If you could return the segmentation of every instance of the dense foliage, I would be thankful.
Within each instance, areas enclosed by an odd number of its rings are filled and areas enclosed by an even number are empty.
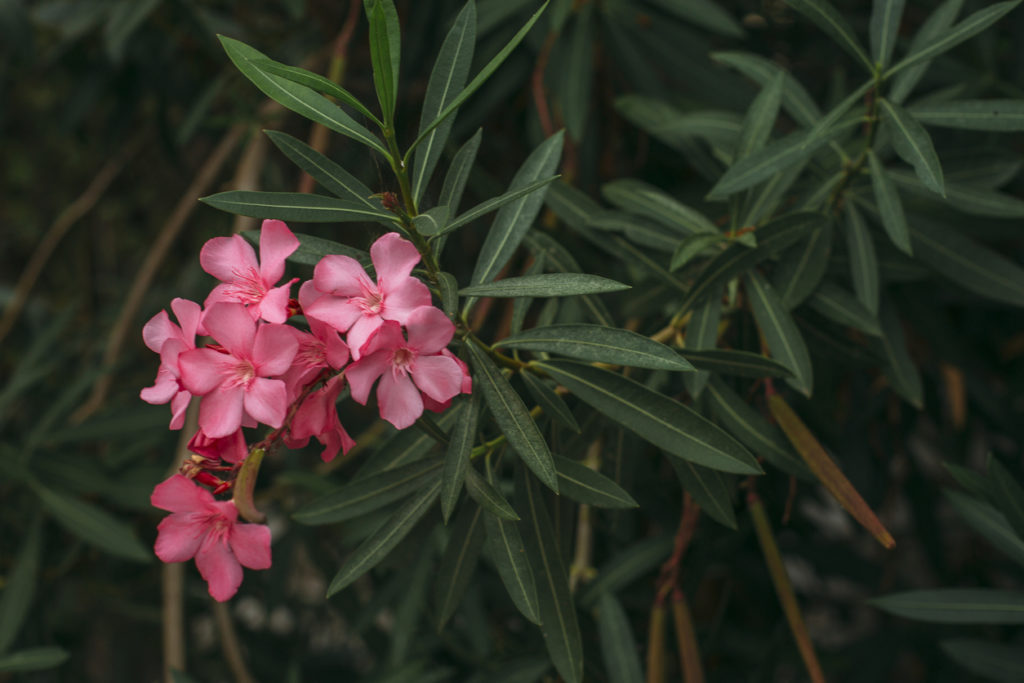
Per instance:
[[[997,3],[797,0],[759,5],[709,0],[518,0],[219,3],[112,0],[105,2],[7,2],[0,11],[5,242],[0,395],[0,670],[43,680],[207,680],[528,681],[1021,680],[1020,624],[1024,623],[1024,451],[1024,244],[1019,233],[1024,104],[1021,0]],[[178,404],[171,433],[166,409],[138,400],[162,361],[163,380],[199,396],[214,390],[201,376],[222,353],[240,354],[213,332],[230,328],[276,338],[262,350],[277,382],[298,352],[283,319],[319,337],[316,301],[302,295],[256,322],[258,301],[204,304],[217,345],[152,355],[140,330],[177,296],[201,302],[220,279],[208,252],[261,244],[260,223],[288,245],[286,273],[346,307],[354,299],[317,264],[359,269],[378,306],[388,287],[377,244],[398,245],[420,260],[396,276],[424,297],[418,316],[378,320],[360,333],[331,322],[348,343],[345,359],[298,382],[258,427]],[[238,583],[204,582],[192,566],[156,562],[157,488],[162,531],[185,520],[184,497],[226,523],[268,520],[273,563]],[[444,328],[452,390],[434,394],[409,370],[424,397],[415,411],[377,405],[362,367],[427,328]],[[292,422],[300,403],[323,384],[354,444],[332,460]],[[236,431],[246,425],[240,451],[211,463],[187,454],[196,425],[220,437]]]

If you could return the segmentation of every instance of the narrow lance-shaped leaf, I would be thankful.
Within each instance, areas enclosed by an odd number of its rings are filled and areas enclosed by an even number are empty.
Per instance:
[[[257,62],[259,68],[273,75],[278,76],[334,98],[350,106],[382,128],[383,126],[379,119],[352,94],[333,81],[321,75],[302,68],[283,64],[272,60],[268,59]]]
[[[638,507],[638,503],[623,489],[607,477],[579,462],[560,456],[554,456],[560,484],[560,494],[578,502],[604,508],[617,509]]]
[[[540,492],[528,471],[519,466],[516,478],[516,505],[522,518],[526,555],[537,583],[540,621],[546,647],[556,669],[567,683],[580,683],[583,679],[583,662],[582,643],[575,606],[569,590],[568,577],[550,518]]]
[[[818,120],[804,138],[803,145],[808,146],[819,145],[822,141],[827,142],[831,139],[830,131],[841,132],[846,129],[840,125],[841,121],[847,125],[855,125],[863,121],[861,116],[844,117],[857,103],[862,102],[865,95],[876,86],[875,80],[872,78],[865,81],[838,104]]]
[[[777,360],[753,352],[730,349],[709,349],[699,350],[684,348],[677,352],[699,370],[717,374],[756,378],[773,377],[790,378],[794,373]]]
[[[918,51],[942,34],[952,25],[960,11],[964,0],[945,0],[932,11],[914,35],[909,47],[908,53],[912,54]],[[887,98],[901,105],[915,88],[929,67],[931,60],[924,60],[902,70],[892,81],[887,93]]]
[[[369,34],[370,49],[374,84],[381,107],[383,121],[388,127],[392,125],[397,98],[401,42],[398,16],[392,0],[373,0],[366,7],[370,25]]]
[[[496,487],[471,467],[466,471],[466,482],[467,492],[480,507],[500,519],[514,521],[519,521],[519,516]]]
[[[655,369],[693,371],[692,365],[667,346],[649,338],[628,330],[588,324],[567,324],[533,328],[499,341],[495,346],[523,350],[551,352],[584,360]]]
[[[772,414],[797,451],[817,478],[845,509],[886,548],[892,548],[896,543],[888,531],[817,440],[779,393],[769,397],[769,407]]]
[[[451,28],[443,41],[429,79],[424,97],[419,127],[420,131],[424,130],[457,95],[464,87],[472,62],[476,38],[476,25],[477,21],[475,1],[469,0],[457,16]],[[454,115],[433,129],[425,138],[415,152],[413,168],[413,199],[418,203],[428,183],[449,136],[454,120]]]
[[[908,228],[901,201],[899,196],[883,165],[874,152],[869,150],[868,158],[874,195],[880,214],[883,227],[895,246],[908,255],[913,255]]]
[[[480,390],[492,415],[511,446],[528,467],[535,472],[545,485],[557,492],[558,488],[557,476],[552,455],[545,440],[522,400],[489,356],[474,343],[470,341],[467,345],[471,364],[476,372],[474,376],[474,389]]]
[[[743,38],[745,33],[741,24],[726,10],[719,4],[709,0],[691,0],[687,2],[677,2],[673,0],[651,0],[654,5],[690,23],[720,35],[732,38]]]
[[[780,66],[771,60],[756,54],[743,52],[724,51],[711,53],[710,58],[717,62],[734,68],[764,87],[781,71],[785,74],[782,95],[782,106],[794,119],[799,124],[806,127],[812,126],[821,116],[820,109],[798,80]]]
[[[325,189],[340,198],[362,203],[374,210],[383,213],[382,207],[370,199],[372,192],[367,186],[350,174],[338,164],[303,142],[283,132],[270,130],[264,132],[278,148],[292,161],[309,174]]]
[[[686,327],[685,338],[685,351],[698,351],[702,349],[714,349],[717,345],[722,307],[722,296],[711,295],[700,305],[695,308]],[[695,398],[699,397],[711,376],[710,371],[702,370],[696,373],[684,375],[684,384],[691,396]]]
[[[136,562],[146,563],[151,561],[153,556],[151,550],[142,545],[131,528],[107,511],[63,492],[56,491],[39,484],[33,484],[32,488],[39,497],[45,510],[68,531],[90,544],[113,555]]]
[[[601,193],[607,201],[623,210],[655,221],[684,235],[706,234],[711,235],[722,235],[717,227],[702,213],[678,201],[663,191],[643,181],[632,179],[618,179],[605,184],[601,188]]]
[[[408,535],[433,504],[439,494],[441,483],[439,477],[412,496],[373,533],[356,548],[332,580],[327,591],[327,598],[342,590],[382,561],[392,549]]]
[[[446,234],[464,226],[485,215],[543,188],[561,176],[555,175],[537,181],[520,188],[489,199],[469,209],[446,224],[439,231],[423,233],[429,235],[436,233]]]
[[[61,647],[51,646],[44,646],[11,652],[0,656],[0,673],[38,671],[57,667],[70,657],[70,653]]]
[[[461,146],[454,156],[446,174],[438,200],[438,205],[448,206],[452,215],[457,214],[463,193],[474,163],[482,138],[482,129],[477,129],[473,136]]]
[[[571,138],[579,143],[583,138],[587,117],[591,109],[591,91],[594,75],[594,30],[593,5],[584,3],[576,13],[567,34],[568,48],[566,60],[562,67],[565,78],[564,87],[559,90],[558,96],[561,102],[565,124]]]
[[[867,225],[853,202],[846,202],[844,209],[846,214],[845,228],[847,249],[850,257],[850,270],[855,292],[858,299],[872,315],[877,315],[880,289],[878,266],[874,245]]]
[[[738,529],[735,514],[733,509],[731,479],[719,471],[710,469],[676,458],[670,458],[670,462],[681,482],[683,489],[688,492],[705,513],[721,524],[733,530]]]
[[[906,400],[919,409],[923,408],[923,390],[920,374],[907,349],[901,321],[894,306],[883,300],[879,312],[879,319],[882,335],[871,341],[886,361],[885,371],[891,382],[894,390]]]
[[[522,615],[535,624],[541,623],[537,590],[533,573],[527,558],[523,541],[520,531],[520,523],[504,520],[488,513],[484,518],[486,533],[486,548],[489,556],[494,563],[510,597]],[[493,472],[487,471],[492,488],[495,480]]]
[[[831,282],[824,282],[810,298],[808,303],[812,308],[826,317],[842,325],[850,326],[872,336],[881,336],[881,330],[877,317],[873,314],[858,300],[841,287]]]
[[[597,603],[595,618],[597,623],[602,655],[609,683],[643,683],[644,679],[635,639],[626,612],[612,593],[604,592]]]
[[[975,100],[960,100],[949,102],[932,102],[915,105],[909,110],[909,114],[918,121],[927,125],[968,130],[977,130],[1003,132],[1017,132],[1024,131],[1024,99],[977,99]]]
[[[801,304],[818,286],[826,272],[831,251],[833,230],[831,221],[824,223],[810,235],[805,243],[787,252],[782,259],[773,279],[773,284],[785,308],[790,311]]]
[[[771,285],[757,271],[749,271],[744,278],[747,294],[759,329],[773,357],[792,371],[794,376],[786,381],[809,397],[813,389],[813,370],[808,350],[805,342],[790,314],[785,309]]]
[[[983,536],[997,549],[1011,558],[1020,565],[1024,566],[1024,541],[1014,531],[1003,514],[988,503],[976,499],[962,492],[948,490],[943,492],[956,510],[972,528]]]
[[[441,505],[443,516],[446,524],[454,508],[459,496],[469,463],[471,451],[476,440],[481,398],[475,392],[468,400],[468,408],[452,429],[450,440],[445,458],[442,474]]]
[[[439,628],[443,627],[458,607],[471,579],[485,541],[484,512],[478,505],[465,504],[459,512],[453,524],[447,545],[440,561],[434,585],[435,604],[438,611],[437,623]]]
[[[736,147],[734,159],[738,161],[761,149],[769,138],[780,107],[785,76],[785,72],[780,70],[762,89],[747,111]]]
[[[893,131],[893,144],[897,153],[903,160],[912,165],[923,184],[944,197],[945,191],[942,168],[931,139],[924,127],[898,105],[881,98],[879,105]]]
[[[7,651],[19,633],[23,621],[31,606],[35,591],[42,553],[42,517],[38,516],[29,526],[16,558],[6,574],[3,590],[0,594],[0,653]]]
[[[1006,682],[1017,681],[1024,678],[1024,660],[1018,647],[1014,645],[1007,645],[979,638],[950,638],[940,642],[943,652],[956,663],[971,673],[986,679]]]
[[[919,590],[892,594],[869,600],[869,604],[895,615],[926,622],[960,624],[1024,624],[1024,593],[1017,591],[973,588],[961,589]]]
[[[874,0],[869,26],[869,38],[871,49],[871,53],[876,63],[883,68],[889,64],[895,45],[904,8],[904,0]]]
[[[521,377],[531,396],[549,417],[575,433],[581,433],[580,428],[575,418],[561,397],[540,378],[529,372],[523,372]]]
[[[841,47],[858,61],[870,73],[874,73],[874,66],[864,49],[857,39],[852,29],[835,8],[826,0],[788,0],[788,5],[805,16],[813,22],[827,34]]]
[[[398,223],[397,217],[381,209],[359,202],[314,194],[284,192],[236,191],[223,192],[199,199],[204,203],[227,212],[260,218],[269,218],[292,222],[348,222],[375,221],[393,227]]]
[[[534,364],[592,407],[670,454],[717,470],[745,474],[760,474],[761,470],[756,461],[738,442],[700,415],[680,403],[616,373],[571,361],[547,361]]]

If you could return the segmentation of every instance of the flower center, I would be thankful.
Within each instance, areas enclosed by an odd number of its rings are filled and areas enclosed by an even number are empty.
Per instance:
[[[358,300],[358,304],[364,315],[379,315],[381,309],[383,305],[383,293],[375,287],[371,285],[368,286],[364,284],[362,296]]]
[[[394,352],[392,358],[392,363],[396,370],[407,370],[416,357],[416,352],[406,347],[399,347]]]
[[[245,304],[256,304],[262,301],[268,291],[255,268],[250,267],[246,269],[234,269],[232,273],[234,278],[229,287],[225,290],[225,294]]]
[[[228,376],[223,386],[230,388],[241,386],[247,389],[256,377],[256,369],[251,361],[243,359],[236,359],[232,362],[226,363],[225,374]]]
[[[326,348],[322,340],[315,339],[303,339],[294,360],[294,364],[307,368],[314,368],[327,367]]]

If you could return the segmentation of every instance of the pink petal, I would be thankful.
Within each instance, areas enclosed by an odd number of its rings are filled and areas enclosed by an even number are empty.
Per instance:
[[[260,271],[263,281],[268,287],[278,282],[284,274],[285,264],[285,259],[293,253],[300,245],[299,241],[285,223],[279,220],[267,219],[262,222],[260,237]]]
[[[321,321],[340,332],[346,332],[362,315],[362,310],[354,301],[331,296],[324,296],[311,303],[308,307],[304,307],[303,311],[307,318]]]
[[[363,357],[346,368],[345,375],[351,388],[351,397],[358,403],[365,405],[373,384],[385,371],[390,370],[391,351],[386,349]]]
[[[207,518],[205,514],[185,513],[183,514],[173,514],[163,519],[158,526],[158,536],[155,543],[155,554],[164,562],[181,562],[193,558],[208,530],[208,526],[204,522]]]
[[[375,352],[379,350],[387,350],[392,351],[407,344],[400,325],[393,321],[383,321],[381,325],[365,344],[362,349],[362,353],[367,355]]]
[[[256,306],[260,317],[264,320],[271,323],[285,323],[289,317],[288,312],[288,304],[290,297],[290,286],[298,280],[295,278],[284,285],[268,290],[261,301]]]
[[[409,428],[423,413],[423,403],[419,392],[406,373],[385,372],[382,376],[377,391],[377,399],[381,417],[399,429]]]
[[[205,539],[196,555],[196,564],[201,574],[208,584],[210,595],[220,603],[233,597],[241,583],[243,574],[240,564],[228,546],[227,539],[215,534],[210,534]]]
[[[286,325],[270,323],[260,326],[255,335],[252,355],[252,359],[259,376],[275,376],[285,373],[291,366],[299,347],[299,342],[295,334],[295,329]]]
[[[259,422],[278,429],[283,423],[288,408],[286,387],[282,380],[261,378],[259,377],[254,379],[251,385],[244,393],[244,403],[245,411]]]
[[[179,391],[171,400],[171,405],[172,417],[169,425],[169,429],[174,430],[179,430],[183,427],[187,410],[193,396],[188,391]]]
[[[253,248],[245,239],[237,234],[230,237],[216,237],[206,242],[200,253],[200,263],[204,271],[223,282],[230,282],[234,280],[237,272],[247,272],[251,269],[257,269],[259,265]]]
[[[153,405],[161,405],[169,402],[180,390],[180,386],[178,380],[165,366],[161,365],[159,369],[153,386],[142,389],[140,393],[140,398],[144,401]]]
[[[420,254],[414,245],[394,231],[384,235],[374,242],[370,249],[371,258],[382,290],[387,288],[388,284],[397,284],[404,278],[408,277],[414,267],[420,260]]]
[[[200,405],[198,423],[203,432],[211,438],[219,438],[226,437],[240,428],[242,419],[243,403],[245,392],[241,385],[229,388],[220,387],[202,397]]]
[[[200,348],[183,352],[178,357],[178,366],[181,373],[181,384],[192,394],[200,396],[208,394],[220,385],[224,379],[223,375],[225,365],[234,362],[233,357],[208,348]]]
[[[230,547],[235,557],[242,566],[252,569],[260,570],[271,568],[271,553],[270,549],[271,535],[269,527],[265,525],[255,524],[234,524],[231,529],[229,536]]]
[[[432,356],[419,356],[411,369],[412,378],[418,388],[434,400],[440,402],[446,401],[461,393],[463,375],[461,369],[453,359],[440,355]]]
[[[422,355],[430,355],[440,352],[450,342],[455,330],[455,326],[441,310],[433,306],[419,308],[412,312],[406,324],[409,342],[409,346]]]
[[[241,303],[218,302],[214,304],[207,309],[202,322],[208,334],[235,356],[242,358],[251,358],[253,343],[257,326],[252,316]]]
[[[321,459],[325,462],[330,462],[335,458],[339,449],[345,454],[357,444],[340,424],[335,429],[317,436],[318,440],[324,445],[324,449],[321,453]]]
[[[213,460],[218,460],[222,459],[230,463],[238,463],[244,460],[248,454],[248,450],[242,430],[240,429],[225,437],[213,439],[207,436],[202,430],[198,430],[189,441],[188,446],[189,451]]]
[[[412,312],[421,307],[431,305],[431,296],[429,290],[423,282],[412,276],[391,285],[386,289],[380,313],[383,318],[396,321],[405,324]]]
[[[151,495],[151,504],[157,508],[177,513],[187,513],[207,510],[214,501],[212,494],[181,474],[175,474],[155,487]]]
[[[322,292],[346,297],[359,296],[368,289],[375,290],[376,286],[369,278],[361,265],[353,258],[342,255],[326,255],[315,265],[313,281],[316,289]]]
[[[334,330],[326,330],[317,335],[324,343],[325,347],[325,358],[329,366],[337,370],[342,368],[348,361],[350,356],[349,349],[347,345]]]
[[[156,353],[160,353],[163,343],[169,338],[180,335],[180,329],[170,319],[166,311],[162,310],[146,323],[143,328],[143,340],[148,349]]]
[[[181,298],[174,298],[171,303],[171,307],[180,325],[184,341],[189,344],[191,349],[195,347],[195,338],[202,314],[202,308],[195,302]]]
[[[367,343],[381,327],[383,322],[380,317],[373,315],[362,315],[355,323],[348,332],[346,339],[347,344],[352,353],[353,359],[357,360],[365,353],[369,352],[367,348]]]

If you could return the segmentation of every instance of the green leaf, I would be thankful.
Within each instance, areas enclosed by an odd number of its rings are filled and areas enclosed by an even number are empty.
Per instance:
[[[879,280],[878,263],[873,242],[868,227],[853,202],[846,202],[844,207],[846,214],[846,242],[850,260],[851,279],[858,299],[873,316],[877,314],[879,302]]]
[[[612,292],[629,289],[630,286],[599,276],[575,273],[550,273],[506,278],[488,283],[469,286],[459,290],[459,295],[477,297],[559,297]]]
[[[747,293],[755,319],[772,357],[793,372],[793,377],[786,380],[789,384],[809,397],[813,389],[813,371],[808,350],[802,336],[771,285],[757,271],[749,271],[744,277]]]
[[[32,488],[39,497],[47,513],[69,532],[86,542],[110,554],[129,560],[142,563],[150,562],[153,556],[152,551],[140,542],[131,527],[107,511],[90,503],[78,499],[68,494],[47,488],[40,484],[33,483]]]
[[[719,5],[711,0],[689,0],[683,3],[672,0],[649,0],[650,3],[666,12],[674,15],[687,22],[723,36],[733,38],[742,38],[746,35],[741,24],[730,14]]]
[[[724,51],[722,52],[712,52],[710,58],[716,62],[734,68],[764,87],[768,85],[780,71],[784,75],[782,98],[782,106],[800,126],[811,127],[821,116],[820,109],[798,80],[776,63],[771,60],[756,54],[743,52]]]
[[[734,158],[738,162],[763,148],[770,137],[780,107],[785,76],[785,72],[780,70],[763,88],[747,110],[737,143]]]
[[[788,0],[788,5],[808,18],[827,34],[842,48],[864,66],[869,73],[874,73],[874,65],[857,39],[852,29],[832,5],[826,0]]]
[[[447,272],[442,271],[438,277],[439,297],[442,303],[442,308],[447,315],[452,316],[456,314],[458,307],[458,284],[454,276]]]
[[[820,228],[812,232],[806,242],[791,250],[784,255],[774,275],[773,284],[786,310],[793,310],[815,291],[827,270],[829,257],[831,252],[833,231],[831,221],[822,224]]]
[[[444,226],[439,234],[446,234],[464,226],[487,214],[499,209],[507,204],[525,197],[547,186],[561,176],[554,174],[553,176],[529,183],[522,187],[484,201],[468,210]],[[429,235],[434,233],[424,233]]]
[[[945,196],[945,190],[942,169],[932,141],[923,126],[898,105],[882,98],[879,104],[893,130],[893,145],[898,155],[905,161],[913,166],[922,183],[930,189],[939,194]]]
[[[1024,565],[1024,541],[1016,534],[1003,515],[988,503],[976,499],[964,493],[947,490],[943,493],[957,511],[973,529],[986,538],[994,546],[1019,564]]]
[[[1009,0],[1004,2],[993,4],[968,16],[962,21],[938,35],[889,69],[883,74],[883,78],[887,79],[900,71],[920,62],[930,59],[949,50],[986,29],[1016,7],[1022,0]]]
[[[528,371],[520,374],[531,396],[547,415],[565,427],[576,433],[581,433],[580,428],[572,413],[560,396],[541,379]]]
[[[670,270],[673,271],[680,269],[688,263],[695,257],[727,239],[727,237],[721,234],[697,234],[686,238],[679,243],[673,254],[670,264]]]
[[[440,477],[437,477],[411,497],[353,551],[331,582],[326,593],[329,597],[342,590],[379,563],[402,540],[408,535],[433,504],[440,491]]]
[[[379,126],[383,127],[382,122],[364,105],[356,97],[336,83],[321,75],[299,67],[285,65],[267,58],[266,60],[256,60],[258,68],[270,74],[304,86],[313,90],[332,97],[350,106]]]
[[[1024,678],[1024,659],[1017,645],[1006,645],[985,640],[966,638],[945,639],[940,643],[943,650],[952,660],[972,673],[985,678],[1011,683]]]
[[[517,469],[516,488],[516,503],[523,521],[526,556],[536,580],[541,629],[548,652],[556,669],[567,683],[580,683],[583,679],[583,661],[582,644],[575,607],[569,590],[568,577],[546,507],[531,475],[521,466]]]
[[[869,40],[872,55],[876,64],[883,68],[890,63],[895,45],[904,8],[904,0],[874,0],[869,26]]]
[[[381,107],[383,121],[390,127],[394,118],[399,74],[401,37],[398,16],[392,0],[372,0],[366,7],[369,20],[369,40],[374,84]]]
[[[1009,194],[971,185],[947,184],[945,196],[949,205],[964,213],[1001,218],[1024,218],[1024,201]],[[897,170],[889,172],[889,177],[899,186],[933,201],[937,201],[930,190],[921,183],[916,176]]]
[[[655,369],[693,371],[692,365],[667,346],[649,338],[628,330],[587,324],[565,324],[530,329],[499,341],[495,346],[522,350],[551,352],[584,360]]]
[[[473,79],[438,115],[426,128],[421,128],[418,136],[410,146],[407,152],[405,161],[408,162],[408,155],[425,140],[426,136],[448,118],[467,99],[494,73],[526,35],[536,22],[547,6],[548,2],[547,1],[534,13],[528,21],[512,38],[481,70]]]
[[[846,116],[850,109],[859,103],[863,103],[865,95],[876,86],[876,81],[872,78],[865,81],[838,104],[818,120],[807,134],[804,140],[804,145],[818,144],[823,140],[827,142],[838,133],[842,133],[848,126],[863,122],[863,113]]]
[[[761,470],[756,461],[740,444],[700,415],[678,402],[650,389],[635,381],[609,371],[570,361],[548,361],[533,363],[579,398],[613,420],[672,455],[718,470],[746,474],[760,474]]]
[[[906,400],[919,409],[923,409],[923,389],[920,374],[907,350],[901,322],[895,308],[883,299],[879,312],[879,319],[882,335],[870,341],[887,363],[885,369],[895,391]]]
[[[790,443],[775,424],[771,423],[727,386],[721,378],[713,376],[707,390],[711,411],[722,424],[738,439],[755,453],[776,467],[792,475],[805,480],[811,480],[811,474],[805,464],[793,451]]]
[[[278,148],[292,161],[311,176],[325,189],[339,198],[361,203],[377,212],[384,212],[380,204],[370,199],[372,192],[369,188],[336,163],[300,140],[280,131],[266,130],[265,133]],[[393,216],[387,220],[392,222]]]
[[[955,589],[918,590],[892,594],[870,600],[869,604],[892,614],[912,619],[935,623],[968,624],[1024,624],[1024,592],[979,588]]]
[[[671,555],[673,547],[673,538],[664,536],[653,536],[644,539],[617,553],[606,563],[599,568],[596,579],[589,584],[578,600],[583,608],[593,608],[602,595],[615,593],[637,580],[641,577],[654,571]]]
[[[671,231],[654,222],[618,211],[602,211],[591,217],[586,228],[601,231],[622,233],[637,244],[666,252],[673,252],[678,244],[679,236]]]
[[[877,318],[855,297],[837,285],[830,282],[824,282],[811,297],[809,301],[810,307],[830,319],[842,325],[850,326],[872,336],[880,336],[882,332]]]
[[[579,265],[567,249],[551,237],[541,232],[532,231],[527,233],[526,242],[531,250],[543,256],[546,265],[551,266],[551,269],[567,273],[577,273],[581,270]],[[597,323],[608,326],[615,326],[610,312],[598,296],[591,295],[584,295],[579,298],[590,315]],[[561,188],[567,188],[563,184],[559,183],[552,186],[552,190],[548,194],[548,200]]]
[[[652,258],[649,253],[649,249],[641,249],[630,242],[618,236],[613,236],[606,246],[609,251],[625,262],[654,277],[681,293],[688,291],[684,284],[663,267],[661,259]]]
[[[226,212],[259,218],[301,222],[352,222],[369,221],[380,222],[393,228],[398,222],[397,217],[384,210],[358,202],[320,195],[303,193],[248,191],[227,191],[199,199],[204,203]]]
[[[452,526],[451,533],[437,570],[437,575],[434,585],[435,604],[438,611],[437,626],[440,631],[458,607],[475,570],[485,539],[484,512],[478,505],[467,504],[462,506]]]
[[[568,49],[566,59],[559,67],[565,75],[565,83],[556,96],[560,100],[564,122],[571,138],[579,143],[583,138],[587,117],[592,107],[591,98],[592,85],[594,78],[594,57],[595,35],[592,5],[584,4],[575,13],[575,17],[564,39],[567,43]]]
[[[574,460],[560,456],[555,456],[555,464],[559,478],[560,494],[578,502],[603,508],[618,509],[639,507],[637,503],[628,493],[612,480],[596,471]]]
[[[472,284],[484,284],[493,280],[511,257],[517,248],[539,212],[544,199],[544,190],[530,194],[502,207],[496,216],[481,248],[471,281]],[[559,163],[565,133],[561,131],[546,140],[533,151],[517,172],[509,186],[510,191],[518,190],[541,179],[550,177]]]
[[[467,492],[479,506],[485,509],[493,515],[500,519],[512,521],[518,521],[519,517],[512,506],[505,500],[500,491],[472,468],[468,468],[467,472],[466,481]]]
[[[523,616],[528,620],[539,625],[541,620],[537,591],[534,576],[527,559],[523,541],[516,522],[503,520],[491,515],[485,515],[484,520],[486,531],[486,548],[512,601]]]
[[[703,139],[713,146],[731,150],[740,131],[742,119],[733,112],[724,110],[710,110],[682,111],[658,98],[639,95],[627,95],[615,99],[615,108],[625,118],[668,146],[681,151],[685,150],[690,142],[696,138]]]
[[[945,0],[926,19],[915,34],[910,44],[908,53],[912,54],[922,49],[946,31],[957,17],[963,4],[963,0]],[[886,98],[901,105],[917,85],[931,64],[931,60],[925,60],[901,71],[892,82]]]
[[[476,38],[476,27],[477,19],[475,2],[470,0],[457,15],[440,48],[428,82],[419,124],[419,132],[423,131],[457,95],[464,88],[472,62]],[[452,116],[433,129],[424,139],[414,156],[412,193],[415,203],[419,202],[447,141],[454,121]]]
[[[990,456],[988,476],[991,483],[990,487],[993,493],[994,502],[1018,535],[1024,539],[1024,489],[1020,486],[1011,472],[995,458]]]
[[[445,228],[448,222],[450,212],[448,206],[438,206],[426,211],[418,214],[412,219],[414,228],[422,235],[429,236],[440,234],[447,232]]]
[[[928,102],[915,105],[909,110],[909,114],[915,119],[927,125],[960,129],[1005,132],[1017,132],[1024,131],[1024,99],[977,99],[946,102]]]
[[[987,500],[992,500],[995,496],[990,480],[984,475],[974,470],[953,464],[947,461],[943,461],[942,465],[956,482],[962,487],[972,494],[976,498]]]
[[[644,683],[644,678],[635,640],[626,612],[612,593],[604,592],[597,602],[595,619],[598,626],[599,641],[609,683]]]
[[[3,590],[0,594],[0,653],[6,652],[17,637],[25,617],[30,609],[34,595],[42,554],[42,519],[37,516],[29,526],[23,542],[16,558],[6,573]]]
[[[909,232],[901,201],[897,192],[883,165],[873,151],[869,150],[868,155],[869,165],[874,196],[880,213],[882,224],[891,241],[902,251],[908,255],[913,255]]]
[[[462,401],[468,402],[468,407],[452,429],[442,473],[442,485],[440,497],[443,519],[447,522],[458,500],[469,464],[471,452],[477,437],[477,426],[481,399],[477,393]]]
[[[683,348],[677,352],[699,370],[719,374],[754,378],[775,377],[788,378],[793,376],[793,372],[779,361],[753,352],[729,349],[697,349]]]
[[[721,296],[710,295],[703,303],[694,309],[689,322],[686,327],[685,340],[686,351],[714,350],[717,345],[722,311]],[[699,369],[697,373],[683,375],[684,385],[692,397],[697,398],[702,392],[712,373]]]
[[[683,487],[710,517],[727,527],[734,530],[738,528],[733,507],[732,494],[728,477],[717,471],[675,458],[669,458],[670,462],[677,474]]]
[[[490,411],[509,444],[529,468],[534,471],[544,484],[556,492],[558,488],[557,476],[552,455],[545,440],[521,399],[487,353],[473,342],[467,342],[470,361],[475,370],[473,388],[481,390]]]
[[[70,657],[70,653],[62,648],[54,646],[33,648],[0,655],[0,672],[21,672],[36,671],[53,668],[62,664]]]
[[[334,492],[310,501],[292,515],[297,522],[309,525],[329,524],[358,517],[402,499],[414,492],[428,487],[440,479],[443,462],[437,459],[421,460],[370,475],[353,481]]]
[[[236,40],[223,36],[218,36],[227,54],[236,67],[267,96],[293,111],[336,132],[343,134],[381,153],[386,159],[390,156],[379,139],[363,126],[355,121],[343,110],[309,88],[268,72],[264,66],[270,60],[262,53]]]
[[[463,144],[453,158],[445,177],[441,192],[438,199],[438,205],[448,206],[451,213],[456,214],[476,157],[482,138],[482,129],[477,129],[476,133],[467,142]]]

